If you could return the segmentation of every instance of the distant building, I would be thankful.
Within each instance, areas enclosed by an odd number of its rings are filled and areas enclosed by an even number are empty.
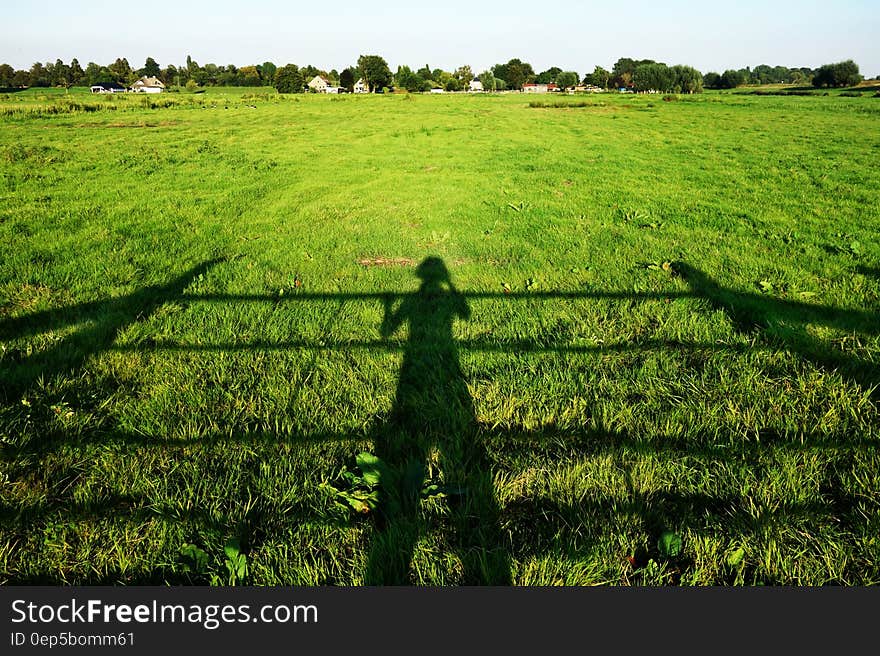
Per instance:
[[[440,94],[445,93],[445,90],[441,88],[432,88],[429,93],[436,94]]]
[[[331,86],[329,80],[323,76],[317,74],[312,80],[308,82],[308,86],[311,91],[319,93],[326,93],[327,88]]]
[[[92,93],[122,93],[126,91],[124,87],[114,82],[112,83],[99,83],[91,86],[90,89]]]
[[[155,77],[143,77],[131,84],[131,91],[139,93],[160,93],[166,88],[162,81]]]
[[[355,94],[365,93],[369,93],[369,87],[365,81],[361,77],[354,85],[353,89]]]
[[[470,81],[468,91],[473,92],[479,92],[483,91],[483,86],[480,80],[475,79]]]
[[[327,78],[321,75],[317,75],[307,85],[312,92],[319,93],[326,93],[333,94],[344,93],[344,91],[341,87],[333,86]]]
[[[523,84],[522,88],[523,92],[530,93],[543,93],[554,92],[560,89],[558,87],[555,83],[544,84],[532,83]]]

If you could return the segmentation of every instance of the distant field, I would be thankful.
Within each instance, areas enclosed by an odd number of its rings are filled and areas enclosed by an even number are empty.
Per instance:
[[[464,583],[668,585],[880,583],[880,100],[871,95],[787,97],[716,93],[690,97],[607,95],[554,99],[580,106],[530,107],[528,96],[281,96],[268,89],[210,90],[206,93],[115,97],[35,90],[0,96],[0,584],[263,584]]]

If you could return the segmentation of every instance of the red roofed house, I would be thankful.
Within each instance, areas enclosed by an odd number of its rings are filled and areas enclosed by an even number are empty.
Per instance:
[[[532,83],[523,84],[522,91],[528,93],[541,93],[554,92],[559,90],[558,86],[554,83],[544,84]]]

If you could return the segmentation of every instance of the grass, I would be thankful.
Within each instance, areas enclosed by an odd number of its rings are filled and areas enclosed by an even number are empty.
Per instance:
[[[752,584],[875,584],[880,582],[880,422],[878,414],[880,262],[877,161],[880,106],[872,97],[787,97],[711,94],[671,101],[611,94],[575,113],[551,106],[535,112],[523,96],[288,97],[251,89],[153,98],[21,93],[0,97],[0,468],[0,584],[248,583],[263,584],[463,583],[677,585]],[[669,533],[681,538],[681,549],[669,549]]]

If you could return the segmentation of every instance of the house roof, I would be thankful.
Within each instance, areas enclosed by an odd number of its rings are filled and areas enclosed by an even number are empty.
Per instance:
[[[146,77],[142,77],[133,83],[132,86],[161,88],[165,87],[164,83],[155,76],[148,77],[144,76]]]

